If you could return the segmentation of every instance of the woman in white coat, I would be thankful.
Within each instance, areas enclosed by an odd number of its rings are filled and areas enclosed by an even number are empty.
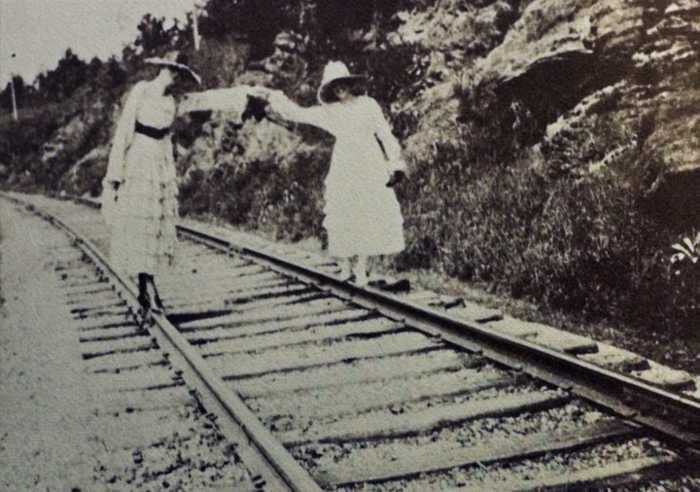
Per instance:
[[[111,148],[106,175],[103,181],[103,213],[110,230],[110,258],[113,265],[123,272],[138,278],[139,301],[144,309],[161,310],[163,306],[153,278],[172,264],[176,242],[177,186],[170,129],[177,112],[174,98],[165,91],[181,77],[189,77],[199,83],[200,79],[188,66],[178,62],[177,53],[171,53],[162,58],[150,58],[145,61],[160,68],[156,77],[151,80],[138,82],[130,91],[118,122]]]
[[[398,253],[405,247],[401,210],[392,186],[406,170],[398,141],[394,137],[378,103],[370,97],[356,94],[355,90],[364,80],[363,76],[351,75],[343,62],[333,61],[326,65],[318,94],[319,105],[307,108],[300,107],[277,90],[266,95],[273,115],[283,119],[312,125],[324,129],[336,138],[329,170],[325,182],[324,226],[328,234],[328,253],[340,260],[341,276],[345,279],[354,279],[359,286],[367,284],[367,256]]]

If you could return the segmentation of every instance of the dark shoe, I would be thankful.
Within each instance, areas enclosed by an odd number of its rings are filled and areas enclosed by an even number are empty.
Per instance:
[[[378,289],[394,293],[404,293],[410,291],[410,281],[407,279],[378,279],[376,280],[370,281],[369,285]]]
[[[150,297],[147,290],[148,278],[149,278],[148,274],[144,273],[138,273],[138,295],[137,299],[142,309],[146,310],[150,308]]]
[[[149,310],[151,307],[151,302],[150,297],[147,292],[143,291],[145,292],[140,292],[137,298],[138,301],[142,309],[145,311]]]
[[[392,284],[388,284],[384,289],[393,292],[400,292],[405,293],[411,291],[410,281],[404,278],[397,281]]]

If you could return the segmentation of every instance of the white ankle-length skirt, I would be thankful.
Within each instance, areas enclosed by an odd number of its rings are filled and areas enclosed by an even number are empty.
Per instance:
[[[141,272],[159,274],[173,264],[177,239],[176,232],[177,204],[177,184],[170,138],[158,140],[137,133],[126,155],[125,178],[118,191],[118,200],[110,214],[110,260],[116,268],[131,275]]]
[[[386,187],[389,175],[382,161],[377,159],[374,152],[368,152],[356,147],[351,152],[336,143],[329,172],[325,182],[324,200],[325,200],[323,225],[327,232],[328,240],[328,254],[341,258],[356,255],[376,255],[397,253],[405,248],[402,213],[393,188]]]

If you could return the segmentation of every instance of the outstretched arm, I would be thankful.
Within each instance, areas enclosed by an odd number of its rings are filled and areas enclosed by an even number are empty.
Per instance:
[[[235,87],[209,90],[200,92],[187,93],[178,105],[178,115],[196,111],[220,111],[233,113],[239,118],[246,108],[248,95],[252,95],[253,86],[241,85]]]
[[[300,106],[291,100],[280,91],[270,91],[267,97],[273,113],[283,119],[294,122],[312,125],[333,133],[331,116],[325,107],[320,105],[309,107],[304,107]]]

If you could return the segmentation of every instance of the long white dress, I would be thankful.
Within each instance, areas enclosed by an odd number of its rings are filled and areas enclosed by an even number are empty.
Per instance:
[[[328,234],[328,253],[339,258],[357,255],[373,255],[397,253],[405,248],[402,214],[394,190],[385,186],[393,170],[405,170],[399,143],[393,135],[378,103],[368,96],[354,97],[348,101],[325,104],[307,108],[302,108],[277,92],[270,100],[273,109],[286,119],[316,126],[325,130],[336,138],[328,174],[325,180],[324,198],[325,202],[323,224]]]
[[[103,214],[110,228],[110,258],[114,267],[132,275],[141,272],[158,274],[173,263],[176,241],[177,185],[171,138],[169,134],[160,139],[151,137],[135,131],[136,122],[157,129],[168,129],[174,121],[176,110],[174,99],[169,96],[155,96],[149,93],[149,82],[139,82],[132,88],[120,117],[112,144],[106,175],[104,179]],[[118,192],[118,199],[115,203],[110,182],[121,182]]]

